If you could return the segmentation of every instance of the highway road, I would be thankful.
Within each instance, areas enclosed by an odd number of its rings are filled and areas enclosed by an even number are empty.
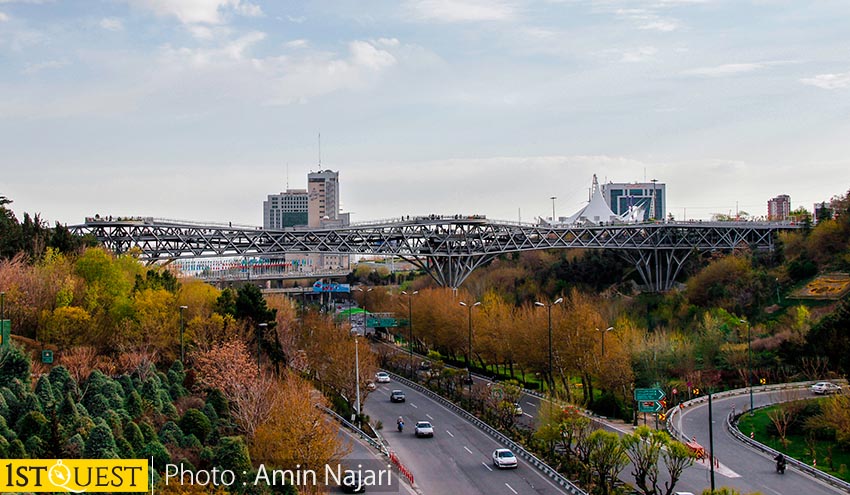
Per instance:
[[[373,424],[380,419],[384,426],[382,433],[390,448],[397,453],[400,459],[413,473],[417,485],[425,495],[438,495],[452,493],[474,495],[563,494],[564,490],[531,466],[520,460],[518,469],[498,470],[492,464],[491,455],[494,450],[503,446],[474,426],[424,395],[399,383],[392,382],[387,384],[380,384],[369,396],[364,409],[370,416]],[[414,433],[415,422],[422,420],[429,421],[434,425],[435,438],[415,438]],[[406,403],[390,403],[389,396],[393,389],[403,390],[406,395]],[[399,433],[396,428],[396,418],[403,416],[405,423],[404,433]]]
[[[714,450],[721,467],[715,473],[715,487],[726,486],[733,487],[743,493],[759,492],[765,495],[785,495],[789,494],[822,495],[847,494],[843,492],[795,471],[791,466],[783,476],[775,472],[775,463],[770,457],[747,446],[734,438],[725,428],[725,417],[735,405],[737,412],[749,407],[749,394],[712,400],[712,419],[714,435]],[[696,436],[697,441],[708,449],[709,442],[709,424],[708,407],[707,402],[684,410],[678,428],[689,438]],[[788,397],[788,391],[754,393],[754,403],[755,407],[782,401]],[[687,480],[689,486],[694,484],[693,474],[703,477],[701,488],[692,492],[699,493],[702,488],[710,488],[708,467],[701,465],[697,470],[689,470]],[[806,390],[800,390],[794,393],[801,398],[813,396]]]
[[[340,427],[339,436],[342,442],[350,448],[350,452],[344,459],[342,463],[344,469],[357,469],[359,465],[366,469],[375,469],[379,467],[385,468],[389,463],[387,458],[344,427]],[[402,481],[398,476],[397,470],[393,469],[394,483],[393,488],[397,487],[397,491],[393,490],[389,492],[385,489],[380,491],[390,493],[398,493],[406,495],[416,495],[417,492],[405,481]],[[335,494],[340,493],[344,493],[340,486],[329,486],[329,492]],[[377,488],[374,490],[367,490],[367,492],[378,492]]]

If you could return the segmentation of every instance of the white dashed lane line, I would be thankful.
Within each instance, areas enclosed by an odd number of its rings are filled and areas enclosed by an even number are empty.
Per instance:
[[[464,446],[464,448],[469,454],[473,454],[473,453],[468,447]]]
[[[491,467],[482,461],[482,465],[490,471],[492,472],[493,470]]]
[[[417,406],[413,403],[411,401],[410,405],[413,407],[418,409],[418,406]]]
[[[523,415],[530,417],[528,418],[533,418],[533,416],[527,413],[523,412]]]
[[[512,492],[516,495],[518,495],[518,492],[511,487],[508,483],[505,483],[505,487],[506,485],[511,491]]]
[[[446,430],[446,432],[449,436],[453,438],[454,436],[450,431]]]
[[[427,417],[433,421],[434,419],[431,415],[427,414],[426,413],[426,417]]]

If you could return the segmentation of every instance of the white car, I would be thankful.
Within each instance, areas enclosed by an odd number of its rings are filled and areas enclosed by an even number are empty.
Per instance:
[[[510,450],[506,449],[496,449],[492,454],[492,460],[494,465],[498,468],[515,468],[519,465],[516,456]]]
[[[835,394],[841,392],[841,387],[838,385],[831,382],[819,382],[811,386],[811,391],[817,394]]]
[[[415,437],[433,437],[434,433],[433,427],[430,422],[426,421],[418,421],[415,426]]]
[[[520,404],[519,403],[515,403],[513,404],[514,414],[516,416],[521,416],[525,413],[524,412]]]
[[[390,376],[388,373],[384,372],[377,372],[375,376],[376,376],[376,382],[379,383],[388,383],[391,381]]]

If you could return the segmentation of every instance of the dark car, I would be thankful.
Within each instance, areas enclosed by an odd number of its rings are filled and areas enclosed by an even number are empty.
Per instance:
[[[341,484],[341,488],[344,493],[365,493],[365,485],[363,485],[362,474],[358,471],[354,471],[352,476],[344,476]]]
[[[404,392],[400,390],[393,390],[391,393],[390,398],[391,402],[405,402],[406,398],[406,397]]]

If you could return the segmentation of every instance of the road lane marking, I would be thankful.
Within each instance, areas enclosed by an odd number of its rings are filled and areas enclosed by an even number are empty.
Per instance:
[[[508,483],[505,483],[505,487],[506,485],[511,491],[512,492],[516,495],[518,495],[518,492],[511,487]]]
[[[449,436],[453,438],[454,436],[450,431],[446,430],[446,432]]]
[[[427,414],[426,413],[426,417],[427,417],[433,421],[434,419],[431,415]]]
[[[528,416],[528,417],[533,419],[533,416],[525,412],[523,412],[523,415]]]
[[[526,405],[527,403],[528,405],[533,407],[537,407],[536,405],[528,401],[526,401]]]
[[[418,408],[418,406],[417,406],[413,403],[411,401],[410,405],[415,408]]]
[[[493,470],[490,466],[482,461],[482,465],[490,471],[492,472]]]
[[[469,454],[473,454],[473,453],[468,447],[464,446],[464,448]]]

